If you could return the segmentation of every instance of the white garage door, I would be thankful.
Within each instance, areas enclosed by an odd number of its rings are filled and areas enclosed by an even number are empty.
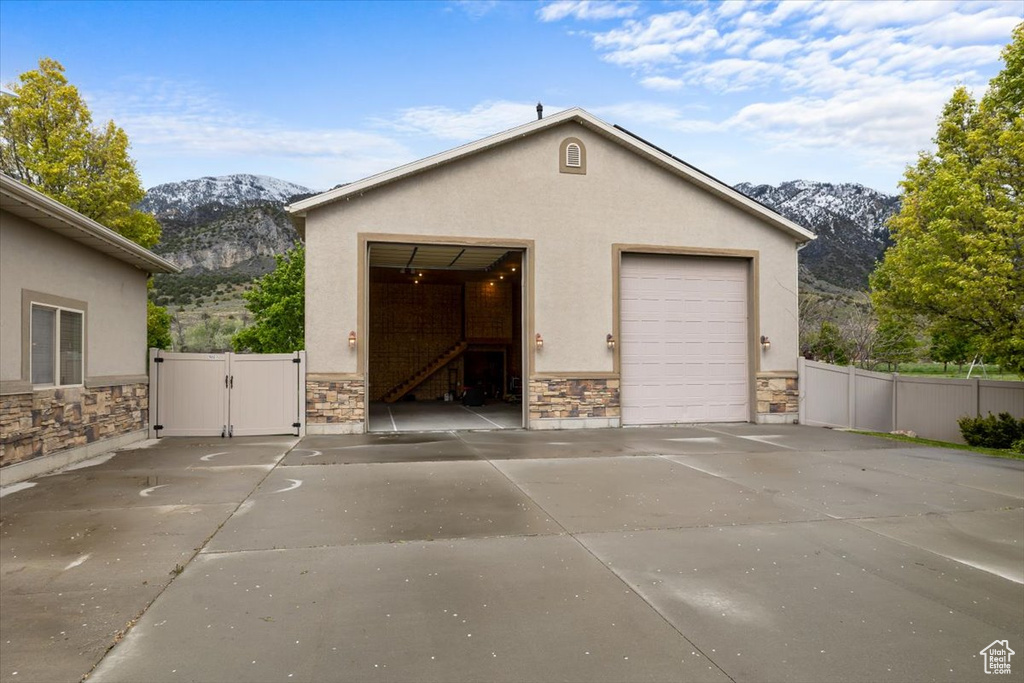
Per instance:
[[[626,425],[749,421],[748,324],[748,261],[738,259],[626,254],[622,256],[620,293],[622,422]]]

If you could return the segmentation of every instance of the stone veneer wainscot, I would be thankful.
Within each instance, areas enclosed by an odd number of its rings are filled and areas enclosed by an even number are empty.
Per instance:
[[[307,377],[306,386],[306,422],[308,431],[312,425],[340,425],[344,424],[361,425],[365,422],[365,385],[362,379],[323,379]]]
[[[561,420],[560,427],[572,426],[565,420],[580,420],[592,422],[584,426],[598,426],[597,422],[605,422],[601,426],[617,426],[621,414],[620,407],[620,379],[611,379],[533,378],[529,384],[529,416],[531,427],[540,427],[544,420]]]
[[[148,385],[143,383],[95,387],[68,387],[4,395],[0,396],[0,466],[5,466],[83,446],[144,429],[148,422]]]
[[[799,414],[799,381],[796,373],[777,373],[761,373],[757,376],[756,385],[757,423],[797,423]]]

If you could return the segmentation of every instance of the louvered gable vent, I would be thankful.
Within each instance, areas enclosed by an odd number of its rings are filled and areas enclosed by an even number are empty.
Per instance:
[[[575,143],[569,143],[566,148],[566,158],[565,163],[567,167],[577,168],[581,167],[581,150],[579,145]]]

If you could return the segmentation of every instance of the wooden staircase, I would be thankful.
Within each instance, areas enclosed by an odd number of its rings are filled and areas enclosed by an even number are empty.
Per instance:
[[[393,403],[399,400],[438,370],[457,358],[467,349],[468,345],[466,341],[460,341],[450,347],[420,369],[410,377],[394,387],[384,394],[383,401],[387,403]]]

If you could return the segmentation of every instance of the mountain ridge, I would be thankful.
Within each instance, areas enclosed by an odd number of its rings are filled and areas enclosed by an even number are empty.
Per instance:
[[[867,289],[868,277],[890,244],[887,222],[899,209],[899,198],[856,183],[832,183],[804,180],[793,180],[774,185],[766,184],[738,183],[735,189],[815,233],[817,238],[800,251],[801,282],[814,288],[816,282],[824,282],[836,287],[862,291]]]
[[[299,238],[284,208],[287,204],[315,194],[311,188],[268,176],[237,174],[225,176],[207,176],[152,187],[138,207],[155,215],[163,228],[163,235],[154,250],[182,266],[189,275],[205,272],[243,272],[253,276],[268,272],[273,266],[273,257],[299,244]],[[734,189],[814,232],[818,238],[799,251],[801,285],[813,288],[828,287],[864,291],[868,284],[868,276],[890,243],[886,221],[899,209],[899,198],[856,183],[832,183],[795,179],[777,185],[742,182]]]
[[[210,176],[158,185],[148,191],[139,208],[154,215],[162,226],[162,236],[154,251],[170,259],[192,274],[204,271],[240,271],[255,276],[273,269],[275,255],[294,247],[300,240],[283,207],[294,200],[315,194],[310,188],[272,177],[252,174],[235,174],[226,176]]]

